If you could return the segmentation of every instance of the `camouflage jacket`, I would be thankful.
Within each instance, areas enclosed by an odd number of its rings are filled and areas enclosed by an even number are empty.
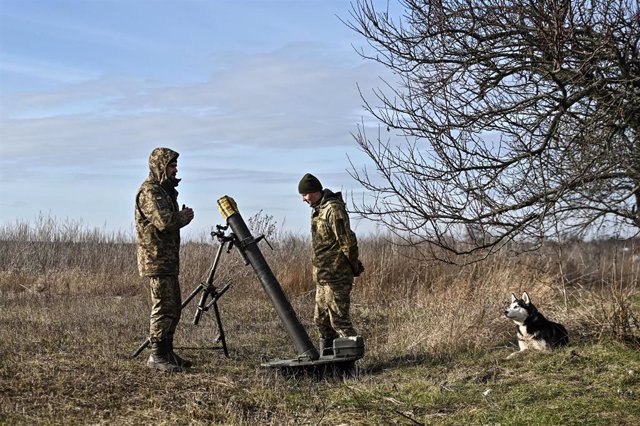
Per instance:
[[[352,280],[359,267],[358,248],[356,236],[350,228],[350,223],[346,208],[340,192],[334,193],[328,189],[324,189],[322,198],[313,209],[311,218],[312,236],[312,259],[314,280],[318,283],[332,283],[348,281]]]
[[[180,179],[170,179],[165,175],[166,166],[172,161],[176,160],[179,154],[167,148],[156,148],[151,154],[149,161],[149,175],[139,188],[136,198],[135,212],[137,255],[138,268],[141,276],[179,275],[180,228],[185,226],[188,222],[179,211],[176,188]]]

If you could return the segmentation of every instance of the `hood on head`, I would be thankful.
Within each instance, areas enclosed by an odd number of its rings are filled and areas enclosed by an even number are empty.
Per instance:
[[[161,184],[167,180],[166,172],[166,168],[169,163],[176,161],[179,155],[178,153],[168,148],[161,147],[159,148],[155,148],[150,155],[149,160],[149,165],[150,175],[153,179]]]
[[[331,201],[338,201],[344,204],[344,200],[343,200],[341,192],[333,192],[329,189],[325,188],[322,192],[322,197],[319,203],[320,204],[324,204]]]

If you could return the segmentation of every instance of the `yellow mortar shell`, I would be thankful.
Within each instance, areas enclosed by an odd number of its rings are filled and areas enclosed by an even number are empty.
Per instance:
[[[219,211],[225,221],[231,216],[239,212],[237,205],[233,198],[226,195],[222,197],[217,201]]]

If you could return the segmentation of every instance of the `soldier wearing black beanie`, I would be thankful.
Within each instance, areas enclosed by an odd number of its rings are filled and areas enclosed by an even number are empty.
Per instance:
[[[311,224],[313,277],[316,284],[316,299],[314,319],[320,335],[320,350],[321,356],[333,355],[333,339],[358,336],[350,318],[350,295],[355,277],[359,276],[365,269],[360,261],[356,234],[351,230],[348,213],[340,192],[333,193],[330,189],[324,188],[319,179],[308,173],[303,176],[298,185],[298,192],[302,195],[303,201],[309,204],[312,209]]]
[[[298,190],[299,194],[307,194],[316,192],[320,192],[324,189],[321,183],[316,177],[309,173],[308,173],[303,176],[298,185]]]

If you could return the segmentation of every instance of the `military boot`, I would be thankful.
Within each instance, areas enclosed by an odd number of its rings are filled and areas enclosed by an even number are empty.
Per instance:
[[[173,336],[170,336],[168,340],[169,342],[169,354],[174,364],[176,364],[181,367],[185,368],[189,368],[194,364],[189,360],[181,357],[173,351]]]
[[[333,346],[333,338],[321,338],[319,344],[320,356],[330,356],[334,355]]]
[[[168,340],[163,340],[163,341],[151,343],[151,353],[147,362],[147,367],[171,373],[184,371],[182,367],[176,363],[175,363],[170,354],[170,345]]]

